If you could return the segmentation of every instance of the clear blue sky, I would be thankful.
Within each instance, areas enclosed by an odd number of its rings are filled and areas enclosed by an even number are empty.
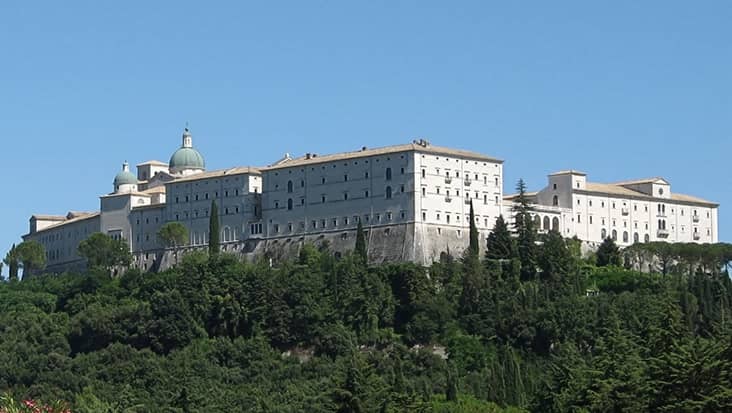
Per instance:
[[[474,150],[505,159],[505,185],[508,193],[520,176],[535,190],[543,186],[550,171],[568,168],[585,170],[591,180],[603,182],[660,175],[671,181],[672,189],[720,202],[720,239],[731,241],[732,225],[727,212],[732,199],[728,161],[732,142],[732,1],[495,2],[483,1],[314,1],[282,2],[92,1],[36,2],[3,0],[0,4],[0,100],[1,254],[26,231],[31,213],[62,214],[69,210],[97,210],[99,195],[110,191],[113,177],[125,159],[133,164],[150,159],[166,160],[180,144],[181,130],[187,120],[210,169],[270,163],[285,153],[330,152],[407,142],[416,137],[425,137],[434,143]]]

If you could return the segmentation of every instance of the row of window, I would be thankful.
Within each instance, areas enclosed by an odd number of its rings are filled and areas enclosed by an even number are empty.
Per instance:
[[[195,201],[204,200],[209,200],[209,192],[205,192],[201,198],[199,194],[195,194],[193,198]],[[235,196],[239,196],[239,189],[235,189],[234,191],[224,190],[224,197]],[[189,195],[185,195],[184,197],[176,196],[175,199],[175,204],[179,203],[182,198],[187,204],[191,199]],[[218,198],[219,194],[217,190],[214,193],[214,198]],[[256,194],[256,187],[255,192]]]
[[[470,173],[466,171],[464,175],[464,184],[468,186],[472,184],[473,180]],[[453,177],[450,174],[449,170],[445,172],[445,182],[450,183]],[[427,170],[423,168],[421,171],[422,178],[427,178]],[[488,185],[488,176],[483,175],[483,185]],[[494,176],[494,185],[499,187],[499,178]],[[454,177],[459,180],[460,177],[460,171],[455,171]],[[474,179],[476,182],[479,181],[479,173],[474,173]],[[436,176],[440,176],[440,168],[436,168]]]
[[[337,228],[341,225],[343,226],[356,225],[360,222],[363,222],[367,224],[372,222],[372,217],[369,213],[362,216],[356,215],[349,217],[311,220],[308,229],[314,230],[318,229]],[[380,212],[373,215],[373,222],[378,223],[393,221],[393,214],[391,211],[387,211],[383,216]],[[280,224],[276,223],[272,227],[274,233],[279,233],[286,228],[286,231],[290,233],[295,230],[294,223],[287,223],[286,227],[280,227]],[[306,231],[306,221],[300,221],[297,227],[299,231]],[[401,211],[398,217],[402,220],[406,219],[406,211]]]

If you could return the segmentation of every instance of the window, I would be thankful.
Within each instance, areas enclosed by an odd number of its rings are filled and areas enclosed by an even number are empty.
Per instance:
[[[426,178],[426,171],[427,170],[423,169],[421,170],[422,178]]]
[[[422,196],[426,196],[426,187],[422,187]]]
[[[403,175],[404,175],[405,171],[406,170],[402,167],[401,169],[400,167],[400,174]]]
[[[344,194],[344,201],[347,201],[348,199],[348,193],[344,193],[343,196]]]
[[[486,206],[487,204],[487,195],[484,195],[483,200],[483,202]]]
[[[624,243],[628,243],[629,241],[629,235],[627,231],[624,231],[623,234],[623,241]]]
[[[324,184],[326,183],[326,178],[324,177],[321,178],[321,183]]]
[[[321,197],[321,203],[325,203],[326,201],[326,196],[324,195],[322,196]]]
[[[392,178],[392,171],[390,167],[388,167],[387,169],[386,167],[385,178],[387,180],[391,180]]]
[[[558,196],[556,195],[554,195],[552,199],[552,204],[553,206],[557,206],[559,205],[558,200]]]
[[[392,188],[389,186],[387,186],[386,189],[386,199],[391,199],[392,197]]]
[[[287,184],[287,191],[288,193],[292,193],[293,191],[293,183],[290,179]]]
[[[603,239],[603,240],[607,237],[607,233],[606,229],[603,228],[601,231],[601,239]]]
[[[593,217],[591,216],[589,216],[589,224],[592,224],[593,222]]]
[[[367,189],[364,194],[365,198],[369,198],[369,192]]]
[[[344,182],[347,182],[348,180],[348,175],[346,174],[344,174]]]
[[[287,208],[288,210],[292,210],[293,208],[293,201],[291,198],[287,200]]]
[[[279,202],[277,201],[275,201],[274,206],[275,209],[278,209],[279,207]]]
[[[617,231],[613,229],[612,232],[612,239],[615,241],[617,241]]]
[[[426,221],[427,217],[426,219],[426,213],[424,212],[422,212],[422,220],[425,221]]]
[[[405,188],[404,185],[401,185],[400,188],[400,192],[403,193],[405,192]]]
[[[365,172],[365,178],[368,179],[369,177],[369,172],[367,172],[369,171]]]
[[[553,190],[556,190],[557,189],[557,185],[555,182],[553,185]]]

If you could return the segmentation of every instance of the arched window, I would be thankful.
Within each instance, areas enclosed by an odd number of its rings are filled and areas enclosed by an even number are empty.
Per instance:
[[[635,232],[633,237],[634,241],[634,243],[638,243],[639,241],[639,234],[636,232]]]
[[[392,188],[389,186],[387,186],[386,189],[386,199],[391,199],[392,197]]]
[[[543,219],[543,229],[547,231],[550,230],[550,218],[547,216],[546,215]]]
[[[558,204],[558,196],[556,195],[553,196],[552,205],[554,206],[558,206],[559,202]]]
[[[607,237],[607,233],[606,229],[603,228],[601,231],[601,239],[603,239],[603,240]]]
[[[623,241],[624,243],[628,243],[629,241],[629,235],[627,231],[624,231],[623,234]]]
[[[615,241],[617,241],[617,231],[613,229],[612,232],[612,239]]]
[[[534,225],[535,229],[540,229],[541,221],[541,219],[539,215],[538,214],[533,217]]]
[[[557,231],[559,231],[559,219],[556,217],[555,216],[552,220],[552,230]]]
[[[223,234],[223,241],[226,242],[230,241],[230,234],[231,232],[229,227],[227,226],[228,227],[224,227]]]
[[[645,234],[644,238],[644,242],[646,243],[650,242],[650,239],[649,234]]]
[[[287,184],[287,191],[288,193],[292,193],[293,191],[293,183],[290,179]]]
[[[392,171],[390,167],[387,167],[386,170],[385,177],[386,175],[386,180],[391,180],[392,178]]]
[[[287,201],[287,208],[288,210],[292,210],[293,208],[293,201],[290,197]]]

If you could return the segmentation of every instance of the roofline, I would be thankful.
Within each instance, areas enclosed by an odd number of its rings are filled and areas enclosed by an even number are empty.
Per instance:
[[[50,230],[58,228],[68,224],[79,222],[101,216],[101,212],[95,212],[88,215],[73,218],[51,225],[40,230],[38,230],[33,233],[28,233],[22,236],[23,238]]]
[[[653,183],[660,180],[664,182],[668,185],[670,185],[670,184],[667,180],[662,177],[652,177],[650,178],[645,178],[630,180],[615,182],[609,184],[612,185],[620,185],[620,186],[636,184]]]
[[[404,152],[412,152],[426,154],[438,154],[453,157],[457,157],[474,160],[503,164],[504,160],[473,152],[430,145],[424,146],[414,143],[392,145],[361,150],[341,152],[314,156],[308,159],[302,156],[261,168],[261,171],[266,171],[282,169],[307,165],[319,165],[325,163],[334,162],[351,159],[362,158]],[[376,153],[380,151],[384,152]]]
[[[165,183],[165,185],[188,181],[208,179],[240,175],[261,175],[261,168],[248,166],[240,166],[236,167],[208,171],[179,178],[173,180]],[[247,169],[245,171],[228,173],[225,172],[237,169]],[[224,172],[219,175],[213,175],[220,172]],[[207,176],[204,174],[211,174]]]
[[[659,198],[639,193],[638,195],[626,194],[614,194],[606,192],[584,189],[580,189],[572,188],[573,193],[586,194],[598,194],[609,197],[616,198],[622,198],[648,201],[665,202],[689,205],[711,206],[717,208],[721,204],[708,201],[692,201],[669,198],[670,199],[663,198]],[[686,194],[677,194],[681,196]]]
[[[167,166],[170,164],[161,161],[155,160],[151,160],[149,161],[143,162],[136,165],[137,166],[150,165]]]
[[[569,174],[584,176],[587,176],[587,174],[581,171],[575,170],[569,169],[571,170],[567,170],[559,171],[548,174],[548,176],[568,175]]]

